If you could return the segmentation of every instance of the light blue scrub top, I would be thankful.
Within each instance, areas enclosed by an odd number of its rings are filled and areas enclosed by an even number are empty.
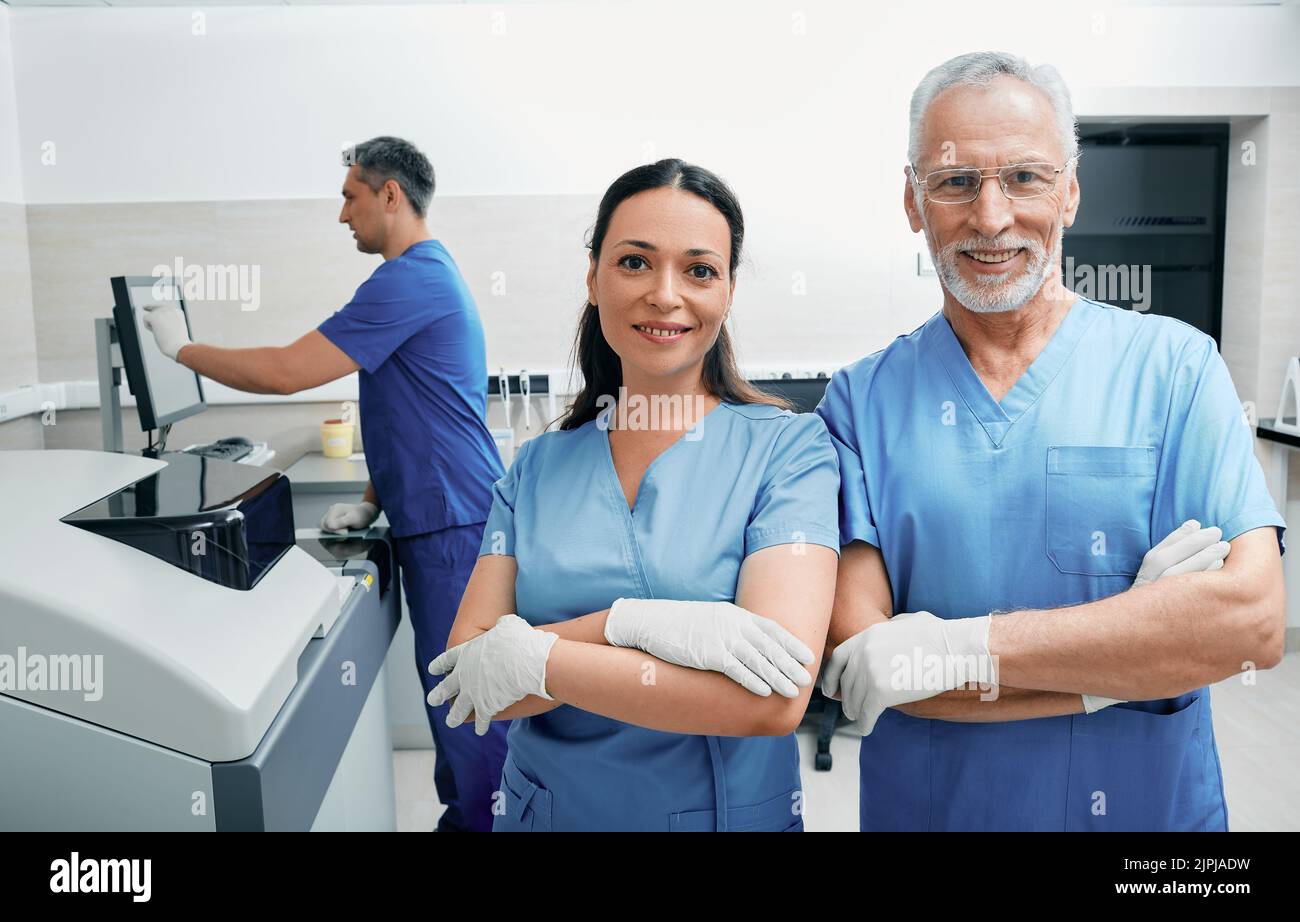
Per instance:
[[[826,421],[841,461],[841,541],[866,541],[880,549],[891,581],[895,612],[925,610],[947,619],[1025,608],[1046,609],[1083,603],[1128,590],[1145,551],[1188,518],[1221,527],[1226,540],[1263,525],[1284,529],[1253,453],[1253,433],[1212,339],[1177,320],[1126,311],[1079,298],[1043,351],[999,404],[987,392],[942,313],[880,352],[838,371],[817,411]],[[1174,699],[1120,704],[1095,713],[988,724],[919,719],[888,709],[860,749],[862,829],[1209,830],[1226,828],[1226,811],[1207,688]]]
[[[607,608],[619,597],[733,602],[744,557],[768,546],[805,542],[840,549],[836,521],[839,464],[822,420],[813,414],[794,414],[766,405],[723,402],[650,463],[630,511],[612,461],[607,432],[595,419],[573,430],[545,432],[523,444],[506,475],[497,484],[480,554],[503,553],[517,558],[516,603],[518,614],[533,625],[551,624]],[[494,830],[801,830],[798,746],[793,736],[734,738],[660,732],[562,705],[547,713],[513,721],[503,779],[506,814],[495,819]]]

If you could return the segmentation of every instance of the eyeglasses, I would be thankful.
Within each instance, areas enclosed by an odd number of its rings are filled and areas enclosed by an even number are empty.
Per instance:
[[[1060,175],[1073,159],[1060,169],[1049,163],[1034,162],[1014,164],[987,171],[971,168],[958,168],[933,171],[918,179],[915,167],[911,167],[913,180],[924,192],[928,200],[940,204],[959,204],[972,202],[978,197],[984,179],[996,175],[1003,193],[1012,200],[1035,198],[1053,190]]]

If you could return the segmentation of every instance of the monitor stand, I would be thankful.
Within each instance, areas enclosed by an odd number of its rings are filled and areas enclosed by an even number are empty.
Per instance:
[[[119,345],[115,319],[109,318],[94,318],[100,404],[101,428],[103,439],[103,450],[121,454],[124,450],[121,404],[119,389],[122,379],[123,363]]]

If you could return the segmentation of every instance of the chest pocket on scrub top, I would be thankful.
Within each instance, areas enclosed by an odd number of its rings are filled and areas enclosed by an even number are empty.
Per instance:
[[[1046,551],[1059,572],[1092,576],[1134,576],[1151,545],[1150,520],[1155,491],[1157,454],[1153,447],[1051,446],[1047,452]]]

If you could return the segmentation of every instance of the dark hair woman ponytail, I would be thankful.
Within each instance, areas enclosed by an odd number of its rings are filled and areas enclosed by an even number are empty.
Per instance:
[[[594,259],[598,260],[611,217],[619,204],[639,192],[666,187],[681,189],[696,195],[713,205],[725,218],[729,226],[731,248],[729,272],[733,278],[740,260],[744,234],[743,216],[738,202],[729,187],[713,172],[677,159],[664,159],[629,170],[612,184],[602,198],[588,245]],[[616,395],[622,383],[621,360],[609,345],[601,330],[598,307],[588,302],[583,308],[573,349],[573,362],[583,375],[583,385],[560,422],[560,430],[574,429],[597,417],[598,401],[602,395]],[[723,324],[714,344],[705,357],[702,372],[702,383],[712,396],[731,403],[764,403],[791,410],[791,404],[779,396],[768,394],[749,384],[738,369],[729,332]]]

